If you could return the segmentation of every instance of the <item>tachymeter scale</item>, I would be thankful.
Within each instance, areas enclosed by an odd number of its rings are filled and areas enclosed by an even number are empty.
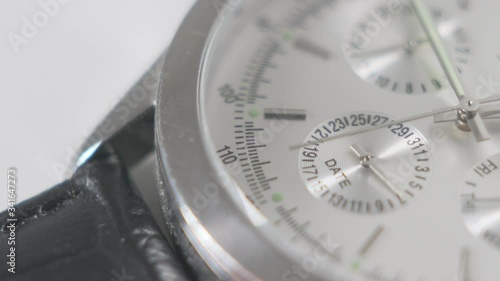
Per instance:
[[[471,233],[476,237],[483,240],[500,251],[500,154],[497,154],[475,165],[468,175],[465,178],[461,190],[461,206],[466,225]]]
[[[426,188],[431,179],[432,171],[432,162],[430,149],[425,138],[413,127],[403,124],[397,124],[372,132],[340,138],[336,140],[322,142],[322,140],[352,130],[372,126],[381,126],[392,120],[383,114],[362,112],[348,114],[327,120],[318,126],[310,133],[305,142],[310,144],[301,149],[299,155],[299,169],[303,180],[310,193],[315,197],[333,207],[355,213],[374,214],[388,212],[408,203]]]

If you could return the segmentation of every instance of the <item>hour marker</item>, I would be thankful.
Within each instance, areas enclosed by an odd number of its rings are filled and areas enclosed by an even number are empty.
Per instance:
[[[351,268],[356,271],[360,269],[361,268],[361,264],[357,261],[353,261],[351,264]]]
[[[427,89],[425,85],[423,84],[421,84],[422,91],[425,93],[427,92]]]
[[[466,184],[473,187],[477,187],[477,184],[470,182],[467,181]]]
[[[250,109],[248,113],[250,115],[248,116],[254,117],[258,117],[260,113],[259,110],[255,109]]]
[[[286,40],[288,40],[292,39],[293,36],[291,32],[286,32],[283,34],[283,38]]]
[[[306,120],[306,112],[305,110],[295,109],[277,109],[269,108],[264,110],[264,115],[265,119],[274,119],[287,120],[298,121],[302,121]]]
[[[280,193],[274,193],[272,196],[272,200],[277,203],[278,203],[282,201],[283,201],[284,196]]]
[[[299,38],[294,42],[294,46],[298,49],[309,53],[319,57],[326,60],[330,58],[332,56],[331,55],[330,51],[324,48],[319,46],[315,43],[303,38]]]
[[[470,263],[470,251],[468,247],[464,247],[461,251],[460,255],[460,259],[458,281],[471,281],[469,269]]]
[[[383,232],[384,231],[384,227],[381,225],[379,225],[369,237],[368,239],[363,245],[359,251],[359,255],[362,256],[366,255],[370,249],[378,239]]]
[[[396,91],[398,87],[398,83],[396,82],[393,84],[392,91]]]

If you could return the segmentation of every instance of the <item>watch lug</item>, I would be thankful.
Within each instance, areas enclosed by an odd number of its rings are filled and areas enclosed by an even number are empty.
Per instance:
[[[155,108],[158,90],[161,82],[165,78],[162,71],[164,59],[165,55],[162,55],[118,103],[96,128],[86,140],[80,149],[77,157],[74,161],[75,165],[74,170],[75,170],[94,156],[105,143],[111,145],[122,160],[126,167],[130,167],[142,159],[148,154],[154,150],[154,122]]]

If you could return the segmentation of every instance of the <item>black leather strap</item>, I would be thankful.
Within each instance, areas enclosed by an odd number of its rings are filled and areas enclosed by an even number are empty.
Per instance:
[[[0,232],[0,260],[3,268],[0,272],[0,280],[33,281],[161,281],[165,280],[174,281],[195,280],[186,271],[184,265],[161,234],[149,211],[141,199],[136,195],[118,158],[108,149],[104,149],[89,162],[80,168],[71,180],[67,181],[47,192],[19,205],[17,209],[18,223],[16,242],[16,274],[9,273],[6,269],[7,243],[8,233],[4,226]],[[6,213],[2,213],[0,219],[1,224],[7,221]]]

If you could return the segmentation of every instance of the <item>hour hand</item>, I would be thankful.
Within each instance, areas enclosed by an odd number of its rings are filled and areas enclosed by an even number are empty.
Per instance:
[[[476,114],[476,116],[468,121],[467,123],[468,129],[469,127],[471,131],[479,142],[489,140],[491,137],[481,116],[482,115]]]

